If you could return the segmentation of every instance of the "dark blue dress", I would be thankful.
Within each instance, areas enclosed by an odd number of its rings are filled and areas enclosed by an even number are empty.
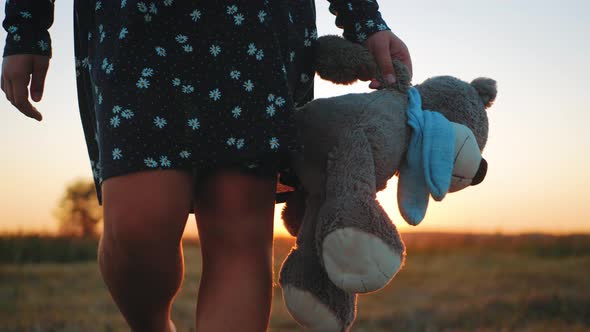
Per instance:
[[[294,108],[313,99],[313,48],[317,33],[315,22],[315,6],[313,0],[278,0],[192,1],[170,0],[147,1],[129,0],[74,0],[74,29],[77,87],[80,113],[98,199],[102,206],[101,183],[107,178],[132,172],[153,169],[181,169],[192,171],[198,179],[221,167],[235,167],[244,172],[277,178],[280,173],[280,183],[293,187],[298,181],[289,169],[288,151],[305,148],[297,143],[297,130],[292,117]],[[51,41],[48,31],[53,22],[53,0],[7,0],[4,27],[8,33],[4,55],[23,54],[51,55]],[[344,38],[361,43],[372,33],[388,29],[379,12],[377,2],[370,0],[331,0],[330,10],[336,17],[336,24],[344,30]],[[285,201],[280,192],[276,202]]]

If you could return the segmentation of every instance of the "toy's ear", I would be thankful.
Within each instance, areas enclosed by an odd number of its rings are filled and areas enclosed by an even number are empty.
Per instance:
[[[315,63],[316,71],[321,78],[337,84],[351,84],[357,81],[360,76],[359,70],[363,67],[365,68],[370,77],[375,77],[381,82],[383,87],[387,88],[391,86],[385,83],[381,76],[378,66],[373,56],[367,48],[357,43],[352,42],[338,36],[332,35],[327,35],[319,38],[316,42]],[[404,92],[410,85],[411,78],[408,71],[402,63],[395,58],[393,62],[398,81],[392,86]]]
[[[497,84],[495,80],[489,78],[481,77],[477,78],[470,83],[475,88],[479,95],[486,109],[490,107],[493,103],[496,97],[497,93]]]

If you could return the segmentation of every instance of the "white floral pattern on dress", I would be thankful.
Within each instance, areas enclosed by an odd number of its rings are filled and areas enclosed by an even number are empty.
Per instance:
[[[253,0],[230,0],[226,2],[199,2],[164,0],[75,1],[75,71],[78,85],[80,113],[98,196],[101,202],[100,182],[114,175],[143,169],[170,168],[220,167],[227,163],[239,163],[246,168],[263,170],[277,160],[278,153],[301,148],[295,140],[296,130],[292,116],[294,108],[313,98],[313,44],[317,37],[312,2]],[[48,30],[53,21],[54,1],[28,0],[6,1],[6,17],[3,25],[8,33],[4,56],[23,53],[51,55],[51,40]],[[362,42],[372,33],[388,28],[378,12],[376,2],[365,0],[329,0],[331,11],[337,15],[337,25],[343,28],[345,37],[356,42]],[[243,158],[254,155],[262,157],[256,160]]]

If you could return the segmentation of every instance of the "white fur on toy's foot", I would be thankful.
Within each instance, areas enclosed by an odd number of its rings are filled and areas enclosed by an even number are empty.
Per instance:
[[[322,303],[314,296],[310,293],[297,288],[293,286],[285,286],[283,289],[283,294],[285,303],[290,313],[297,322],[311,331],[331,332],[330,331],[338,332],[342,330],[343,326],[327,306]]]
[[[401,254],[393,249],[378,237],[355,228],[348,227],[331,232],[323,241],[322,253],[325,269],[332,282],[341,289],[353,293],[365,293],[375,291],[384,287],[390,281],[400,268],[401,264]]]

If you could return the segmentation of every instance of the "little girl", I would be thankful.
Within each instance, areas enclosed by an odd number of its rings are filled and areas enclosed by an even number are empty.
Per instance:
[[[99,247],[99,265],[104,280],[115,302],[133,331],[174,331],[170,317],[171,304],[181,284],[184,270],[181,240],[188,214],[195,212],[203,256],[203,268],[196,315],[196,331],[265,331],[268,326],[272,293],[272,255],[273,221],[278,174],[288,175],[288,152],[304,149],[297,142],[297,133],[292,116],[294,108],[313,98],[313,46],[317,37],[314,0],[236,0],[232,1],[130,0],[74,0],[74,34],[77,86],[80,114],[98,199],[104,210],[104,228]],[[42,116],[29,101],[29,80],[31,100],[40,102],[51,53],[51,41],[48,31],[53,22],[54,0],[7,0],[4,27],[8,31],[2,70],[2,89],[12,104],[25,115],[41,121]],[[330,10],[347,39],[363,44],[373,53],[387,79],[395,81],[391,57],[397,57],[411,69],[410,57],[405,44],[389,30],[373,0],[331,0]],[[364,80],[373,79],[359,68],[359,74]],[[380,88],[374,79],[369,87]]]

